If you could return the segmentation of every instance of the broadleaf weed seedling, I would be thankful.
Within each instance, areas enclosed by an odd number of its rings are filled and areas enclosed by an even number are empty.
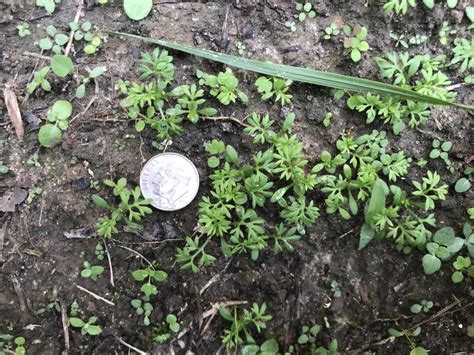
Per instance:
[[[25,349],[26,339],[21,336],[17,337],[7,334],[0,333],[0,354],[3,355],[7,354],[24,355],[26,354],[26,347]]]
[[[95,255],[98,260],[103,261],[105,257],[105,251],[103,246],[100,242],[96,244],[95,251],[94,250]]]
[[[23,38],[27,36],[31,35],[30,29],[29,31],[30,26],[28,23],[24,22],[16,26],[17,31],[18,29],[18,34],[20,38]]]
[[[290,30],[291,32],[295,32],[296,30],[296,23],[293,21],[285,21],[284,26]]]
[[[281,130],[278,134],[271,129],[273,121],[266,115],[253,114],[247,121],[250,127],[244,130],[254,137],[254,143],[268,145],[265,150],[256,152],[251,158],[251,163],[243,165],[235,149],[221,141],[213,140],[204,146],[209,155],[208,166],[214,170],[210,177],[212,184],[211,196],[204,197],[199,205],[199,221],[201,228],[196,235],[186,238],[186,246],[177,249],[177,259],[183,263],[183,267],[197,272],[200,267],[210,265],[217,258],[204,250],[212,238],[219,238],[222,252],[226,256],[241,253],[249,253],[253,261],[259,257],[261,251],[269,246],[269,242],[273,239],[273,252],[278,253],[285,249],[290,252],[294,250],[292,242],[299,239],[306,227],[314,224],[320,213],[313,201],[307,201],[305,194],[313,189],[316,183],[316,177],[312,174],[307,174],[304,169],[308,161],[303,158],[301,142],[294,136],[288,135],[296,115],[290,113],[284,121]],[[269,227],[257,211],[271,202],[279,208],[282,221],[277,227]],[[276,181],[282,186],[275,187]]]
[[[44,314],[47,310],[54,310],[59,313],[61,312],[60,304],[58,294],[58,287],[54,286],[51,294],[52,298],[51,298],[49,303],[44,307],[40,308],[36,310],[35,314],[38,315]]]
[[[430,151],[429,158],[431,159],[435,159],[439,158],[443,160],[446,165],[446,168],[453,174],[455,169],[448,155],[449,151],[452,149],[453,145],[454,144],[450,141],[446,141],[442,142],[437,139],[434,139],[432,143],[432,148],[434,148]]]
[[[317,346],[316,341],[316,336],[320,333],[321,327],[317,324],[311,327],[307,326],[303,326],[301,333],[297,341],[300,346],[309,346],[309,350],[311,354],[318,354],[337,355],[341,354],[338,351],[338,344],[336,339],[333,339],[330,343],[328,348],[321,346]]]
[[[453,29],[450,27],[448,22],[447,21],[443,21],[442,26],[439,31],[438,33],[440,44],[445,45],[447,45],[448,41],[448,36],[451,35],[455,35],[457,32],[457,30]]]
[[[388,53],[386,58],[376,57],[375,60],[384,77],[393,80],[394,84],[413,90],[419,93],[450,101],[455,98],[456,92],[448,91],[447,86],[451,84],[446,75],[440,71],[446,57],[442,55],[433,58],[428,55],[417,55],[412,57],[407,53],[400,54]],[[398,134],[408,126],[413,127],[426,123],[430,113],[429,105],[425,103],[414,102],[410,100],[403,101],[396,97],[375,95],[369,93],[365,95],[354,94],[347,101],[349,108],[362,112],[366,112],[367,118],[366,122],[371,123],[377,117],[392,125],[393,133]]]
[[[325,34],[323,38],[326,40],[330,40],[330,39],[335,37],[340,34],[340,31],[338,25],[334,22],[331,23],[331,24],[324,29]]]
[[[362,52],[365,52],[369,50],[369,45],[366,40],[367,36],[367,28],[361,26],[357,24],[352,30],[348,25],[344,25],[344,32],[348,37],[344,41],[345,55],[350,55],[353,62],[357,62],[361,60]]]
[[[295,3],[295,9],[299,12],[297,16],[296,14],[295,17],[301,22],[305,21],[306,18],[313,18],[316,16],[316,12],[315,12],[312,4],[308,2],[304,3],[297,3],[299,2]]]
[[[101,326],[95,324],[97,320],[97,317],[93,316],[89,318],[87,322],[82,320],[82,319],[75,317],[73,317],[69,318],[69,324],[73,327],[82,329],[81,330],[81,334],[84,335],[89,335],[94,336],[98,335],[102,333],[102,329]]]
[[[245,54],[246,47],[244,43],[240,41],[237,40],[235,43],[235,46],[239,55],[243,57]]]
[[[88,261],[84,261],[83,265],[84,267],[80,274],[82,278],[89,278],[94,281],[97,281],[98,277],[104,272],[104,267],[99,265],[91,265]]]
[[[54,13],[54,12],[56,8],[56,4],[60,3],[60,0],[36,0],[36,6],[42,7],[50,14]]]
[[[97,233],[100,237],[110,238],[113,234],[118,233],[117,223],[121,221],[125,222],[128,227],[134,230],[141,229],[138,223],[145,215],[153,213],[149,206],[151,202],[150,199],[145,199],[142,197],[140,187],[138,186],[131,190],[127,188],[127,181],[125,178],[121,178],[116,182],[109,180],[104,180],[104,184],[113,188],[113,194],[121,199],[118,206],[114,206],[96,194],[92,195],[92,199],[95,204],[100,207],[111,211],[110,216],[99,217],[99,222],[96,227]]]
[[[260,306],[256,303],[254,303],[250,309],[243,309],[243,312],[239,312],[239,308],[234,306],[233,310],[223,307],[219,309],[219,313],[223,318],[231,323],[230,328],[225,329],[222,338],[222,343],[229,349],[238,349],[245,344],[256,344],[251,329],[255,328],[259,334],[261,330],[266,329],[266,323],[273,318],[271,315],[266,314],[267,307],[265,303]]]
[[[150,297],[157,294],[158,290],[153,281],[160,282],[164,282],[168,276],[166,272],[159,270],[157,270],[150,266],[151,267],[143,269],[135,270],[132,274],[132,278],[137,281],[141,282],[147,280],[141,285],[140,291],[144,294],[143,299],[147,303],[150,299]]]
[[[464,38],[458,38],[454,40],[454,48],[452,49],[453,57],[450,64],[453,65],[461,63],[459,70],[462,74],[466,70],[474,68],[474,38],[470,41]]]
[[[150,318],[149,318],[153,310],[153,306],[150,302],[143,301],[140,299],[133,299],[131,302],[132,307],[134,308],[138,316],[139,315],[143,315],[144,318],[143,323],[145,326],[149,326],[151,324],[150,322]]]
[[[262,100],[264,101],[274,97],[276,102],[280,102],[283,107],[286,104],[291,104],[292,97],[294,96],[288,93],[289,88],[292,83],[292,80],[286,80],[281,78],[273,77],[270,79],[262,76],[257,79],[255,83],[257,90],[262,96]]]
[[[34,187],[29,190],[28,195],[26,199],[26,203],[29,204],[31,204],[32,203],[34,199],[41,195],[43,193],[43,189],[40,187]]]
[[[433,306],[433,301],[421,300],[420,303],[416,303],[414,304],[410,307],[410,311],[415,314],[418,314],[423,311],[425,313],[429,312]]]
[[[413,7],[417,6],[416,5],[416,1],[414,0],[385,0],[383,7],[387,14],[391,14],[394,10],[397,15],[401,14],[404,15],[406,14],[408,10],[408,6]]]
[[[54,146],[59,143],[62,139],[63,131],[67,130],[68,126],[68,120],[72,113],[73,108],[70,102],[66,100],[57,100],[50,109],[47,114],[47,118],[49,123],[44,124],[40,129],[38,133],[38,141],[43,147],[50,148]]]
[[[171,333],[175,333],[179,332],[180,326],[177,317],[173,314],[168,314],[166,317],[164,322],[153,327],[153,339],[156,343],[161,344],[165,343],[167,341],[171,338]]]
[[[46,78],[46,76],[49,72],[50,70],[50,66],[46,66],[33,73],[33,80],[28,84],[27,89],[29,94],[33,94],[36,90],[39,86],[40,87],[46,92],[52,91],[51,90],[51,86],[49,82]]]
[[[102,66],[98,66],[93,69],[85,76],[80,75],[80,78],[82,82],[77,88],[75,94],[76,98],[81,98],[85,97],[86,87],[92,80],[97,78],[105,73],[106,69],[106,68]]]
[[[235,103],[237,96],[245,105],[248,101],[248,96],[242,91],[238,87],[239,81],[235,76],[231,69],[227,68],[225,72],[220,72],[217,76],[205,73],[199,70],[196,71],[196,75],[199,80],[199,84],[210,87],[210,94],[215,97],[224,105],[228,105],[231,103]]]
[[[39,47],[42,51],[52,50],[56,54],[61,54],[63,51],[63,47],[68,41],[69,37],[67,34],[59,32],[57,28],[52,25],[46,26],[46,32],[48,36],[39,40],[39,42],[35,42]]]

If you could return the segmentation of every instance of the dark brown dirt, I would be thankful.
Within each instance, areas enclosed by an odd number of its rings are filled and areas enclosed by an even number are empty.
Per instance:
[[[52,311],[39,316],[34,312],[50,302],[53,287],[58,287],[60,300],[67,306],[77,300],[84,315],[96,315],[105,332],[97,337],[84,337],[71,328],[70,354],[123,354],[128,350],[115,339],[114,335],[141,349],[156,353],[184,352],[189,349],[198,354],[215,353],[221,346],[220,337],[226,323],[217,316],[203,335],[199,334],[200,316],[216,302],[231,301],[266,302],[273,319],[258,340],[274,336],[283,348],[296,343],[302,325],[329,322],[330,328],[323,328],[319,342],[325,345],[337,338],[342,352],[362,353],[366,349],[382,354],[409,354],[409,343],[404,338],[379,342],[388,337],[387,328],[407,328],[430,317],[457,299],[464,305],[469,305],[468,284],[452,285],[448,264],[441,275],[427,276],[422,272],[420,252],[404,256],[388,241],[373,242],[361,252],[357,251],[358,235],[362,217],[346,221],[323,212],[318,222],[296,246],[295,253],[275,255],[268,250],[254,263],[244,255],[226,259],[222,257],[213,265],[197,274],[181,270],[175,260],[175,248],[183,245],[182,238],[192,233],[197,221],[197,206],[201,197],[209,193],[208,171],[203,143],[215,138],[232,144],[244,158],[255,149],[250,139],[239,127],[229,122],[201,122],[195,125],[186,124],[183,134],[175,138],[169,150],[187,155],[198,168],[201,178],[199,195],[190,206],[180,211],[168,213],[156,211],[143,222],[146,229],[159,229],[158,240],[150,242],[130,233],[122,233],[108,243],[112,259],[116,287],[110,286],[107,261],[100,262],[107,270],[96,283],[79,276],[84,260],[93,261],[97,239],[66,239],[63,234],[72,229],[93,226],[103,212],[90,201],[90,196],[98,191],[89,187],[90,181],[123,177],[136,185],[143,162],[159,152],[150,145],[155,133],[146,130],[141,138],[119,108],[119,93],[113,89],[117,79],[137,79],[136,67],[140,52],[154,48],[143,43],[111,37],[95,56],[86,56],[79,49],[71,55],[80,68],[106,65],[107,74],[99,79],[99,95],[87,113],[72,124],[69,130],[70,145],[47,150],[39,146],[36,131],[27,131],[24,143],[18,143],[4,106],[0,106],[0,137],[6,144],[0,149],[1,159],[12,170],[0,183],[0,196],[14,186],[29,189],[40,185],[44,192],[30,204],[22,203],[15,213],[0,214],[5,233],[0,239],[0,332],[25,336],[29,354],[60,354],[65,347],[60,313]],[[439,46],[437,29],[445,19],[461,30],[468,25],[460,10],[447,11],[440,3],[432,12],[419,7],[404,17],[388,18],[377,2],[315,0],[318,18],[297,25],[297,32],[291,33],[282,24],[293,15],[293,3],[284,0],[260,1],[158,3],[149,17],[138,23],[129,21],[118,4],[87,7],[83,18],[102,28],[151,36],[219,51],[235,53],[235,40],[246,43],[246,57],[327,70],[376,79],[379,73],[370,56],[395,50],[387,32],[430,35],[430,40],[421,46],[411,47],[410,52],[437,54],[448,50]],[[472,115],[460,110],[436,109],[422,132],[407,130],[399,137],[389,136],[392,149],[402,149],[416,161],[427,156],[433,138],[451,139],[455,143],[451,156],[459,171],[451,175],[440,162],[430,162],[427,167],[439,171],[450,186],[450,194],[437,211],[438,225],[450,225],[460,232],[473,194],[457,195],[452,187],[472,155],[471,128]],[[44,27],[51,23],[64,31],[75,15],[76,5],[61,5],[53,17],[43,17],[40,8],[0,5],[0,85],[12,81],[20,103],[26,95],[26,84],[37,60],[23,55],[24,51],[39,52],[33,42],[44,36]],[[343,100],[335,102],[328,89],[294,83],[291,90],[295,97],[292,108],[297,117],[295,133],[303,140],[306,157],[314,164],[323,149],[332,150],[340,131],[350,129],[357,135],[376,129],[391,130],[379,122],[369,126],[362,115],[350,111]],[[139,295],[139,284],[131,279],[131,273],[142,266],[142,260],[120,245],[136,250],[169,274],[169,280],[159,285],[159,293],[153,300],[152,322],[161,322],[168,313],[178,314],[182,328],[189,331],[181,338],[183,350],[175,340],[172,345],[158,346],[150,341],[150,327],[144,327],[129,302]],[[424,324],[416,343],[438,354],[474,351],[465,329],[474,321],[472,306],[446,314]],[[322,41],[323,31],[333,21],[368,26],[370,51],[358,65],[342,56],[342,37],[329,41]],[[249,106],[237,104],[225,108],[210,100],[224,114],[241,118],[255,111],[268,111],[273,119],[280,120],[287,109],[261,102],[253,85],[256,75],[236,70],[237,74],[250,98]],[[43,119],[50,104],[58,98],[73,99],[75,83],[55,79],[52,94],[34,94],[22,108],[22,113],[33,112]],[[176,83],[193,83],[195,69],[216,72],[223,66],[173,51]],[[435,304],[431,313],[412,316],[409,307],[422,299],[431,299]],[[20,40],[14,26],[27,19],[33,35]],[[114,302],[116,306],[109,306],[78,290],[75,285],[80,285]],[[75,113],[83,111],[93,94],[91,85],[85,98],[74,102]],[[461,86],[457,100],[473,103],[473,91]],[[332,280],[339,281],[343,297],[332,300],[330,286]],[[329,110],[335,114],[329,129],[322,128],[322,118]],[[37,151],[40,167],[28,166],[26,162]],[[221,277],[200,296],[199,291],[218,273]],[[454,70],[447,72],[454,83],[461,82],[463,77]],[[99,194],[112,198],[109,190],[100,184]],[[323,197],[317,192],[314,197],[322,212]],[[221,255],[216,241],[210,248],[214,255]],[[419,179],[420,172],[415,169],[408,177]],[[71,157],[76,157],[79,163],[71,166]],[[19,290],[15,290],[13,280],[18,280]],[[117,143],[124,145],[123,150],[117,150]]]

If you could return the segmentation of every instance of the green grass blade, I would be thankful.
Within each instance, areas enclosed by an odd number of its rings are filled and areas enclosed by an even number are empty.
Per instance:
[[[430,104],[454,107],[470,110],[474,110],[474,106],[451,102],[425,95],[390,84],[345,75],[306,68],[294,67],[286,65],[247,59],[231,55],[220,53],[167,41],[118,32],[108,31],[104,31],[110,34],[132,38],[148,42],[201,57],[228,65],[252,71],[269,76],[274,76],[301,82],[350,91],[365,92],[370,92],[382,95],[388,95],[397,96],[403,99],[421,102],[425,102]]]

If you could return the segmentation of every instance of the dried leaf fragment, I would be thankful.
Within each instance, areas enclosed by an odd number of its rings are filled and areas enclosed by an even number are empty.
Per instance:
[[[16,95],[13,90],[8,87],[4,88],[4,96],[5,104],[7,108],[9,116],[15,129],[16,134],[19,140],[23,142],[24,132],[24,128],[18,103]]]

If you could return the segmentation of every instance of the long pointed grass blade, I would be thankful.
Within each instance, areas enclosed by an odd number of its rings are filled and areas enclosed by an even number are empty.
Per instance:
[[[106,31],[107,33],[136,39],[184,52],[228,65],[248,70],[270,76],[280,77],[286,79],[337,89],[360,92],[370,92],[382,95],[389,95],[396,96],[402,99],[410,100],[420,102],[425,102],[430,104],[462,108],[468,110],[474,110],[474,106],[451,102],[425,95],[393,85],[376,81],[349,76],[335,73],[327,72],[306,68],[295,67],[287,65],[248,59],[226,54],[219,53],[186,45],[183,45],[168,41],[134,35],[120,32]]]

